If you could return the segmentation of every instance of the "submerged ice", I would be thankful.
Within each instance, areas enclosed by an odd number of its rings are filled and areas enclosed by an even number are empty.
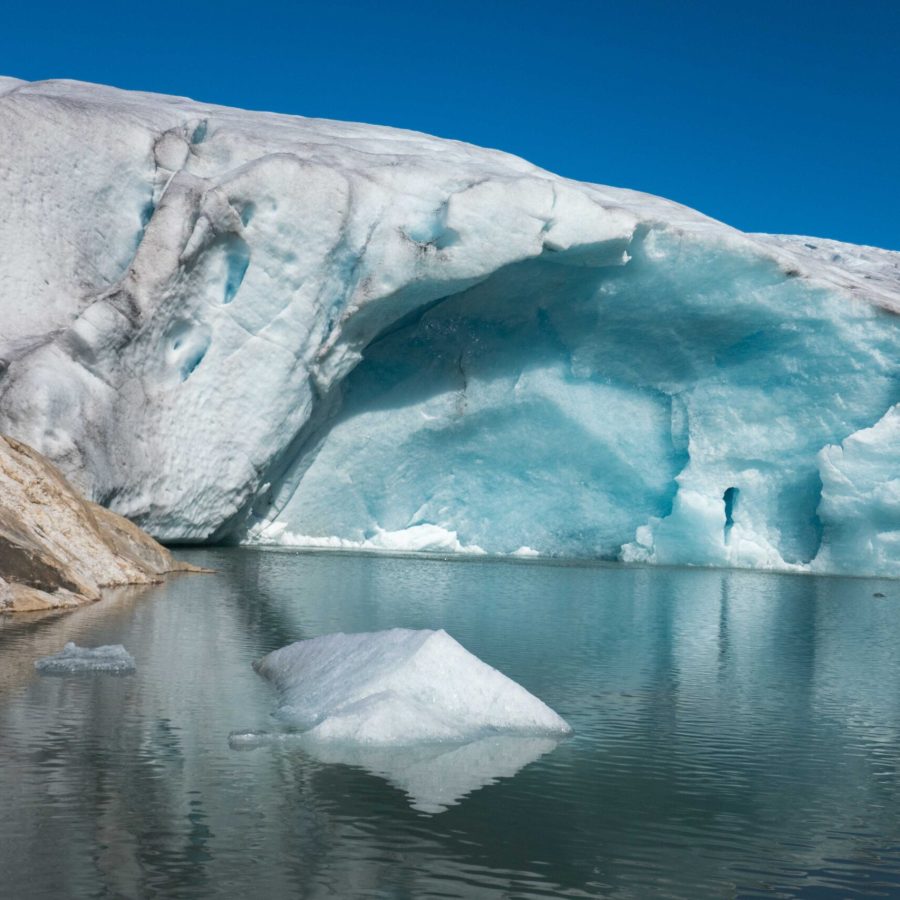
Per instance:
[[[611,558],[645,562],[900,575],[900,433],[900,254],[815,239],[743,234],[674,203],[635,192],[567,181],[505,154],[392,129],[252,113],[68,82],[0,82],[0,186],[5,206],[0,238],[8,251],[0,265],[0,429],[31,443],[92,496],[166,539],[257,541],[323,547]]]
[[[34,661],[35,668],[41,675],[75,675],[93,673],[132,674],[136,668],[134,659],[122,645],[105,645],[94,648],[80,647],[73,642],[67,642],[61,652]]]

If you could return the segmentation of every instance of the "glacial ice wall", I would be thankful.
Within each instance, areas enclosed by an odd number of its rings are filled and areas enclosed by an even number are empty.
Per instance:
[[[49,456],[91,496],[167,540],[249,540],[318,545],[532,554],[900,575],[900,436],[898,430],[900,335],[900,254],[817,239],[746,235],[671,202],[631,191],[570,182],[506,154],[392,129],[248,112],[70,82],[29,83],[0,78],[0,359],[0,427]]]

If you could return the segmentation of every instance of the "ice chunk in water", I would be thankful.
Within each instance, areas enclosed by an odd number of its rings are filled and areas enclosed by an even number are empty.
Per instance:
[[[34,661],[34,666],[41,675],[67,675],[97,672],[116,674],[132,674],[136,668],[134,659],[122,645],[106,645],[93,648],[78,647],[74,642],[68,642],[61,652]]]
[[[375,633],[329,635],[296,643],[269,654],[254,666],[277,687],[281,700],[278,717],[292,732],[231,734],[232,749],[251,749],[263,745],[294,745],[319,762],[357,766],[382,777],[406,793],[414,809],[430,813],[440,812],[470,793],[516,772],[555,748],[560,738],[572,731],[561,717],[514,681],[472,655],[444,631],[394,629]]]
[[[525,689],[466,650],[444,631],[394,629],[380,632],[355,634],[339,633],[301,641],[275,651],[254,665],[258,672],[273,682],[282,697],[278,715],[287,725],[305,732],[307,743],[394,746],[445,742],[462,743],[497,734],[528,736],[562,736],[572,731],[561,717]]]

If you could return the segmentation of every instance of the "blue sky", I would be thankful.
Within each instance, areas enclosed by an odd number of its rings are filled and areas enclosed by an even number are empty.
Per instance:
[[[405,0],[321,2],[107,2],[103,0],[26,2],[7,0],[0,30],[0,72],[31,80],[68,77],[258,109],[394,125],[505,149],[565,176],[648,191],[678,200],[745,230],[804,233],[900,249],[900,4],[899,0],[740,2],[584,2],[580,0],[456,0],[452,3]]]

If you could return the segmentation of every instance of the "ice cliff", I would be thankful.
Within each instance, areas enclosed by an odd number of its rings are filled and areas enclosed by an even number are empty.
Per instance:
[[[242,540],[553,555],[900,575],[900,386],[900,254],[815,239],[744,234],[676,204],[636,192],[568,181],[506,154],[394,129],[243,111],[71,82],[28,83],[0,78],[0,428],[48,455],[92,497],[169,541]]]

